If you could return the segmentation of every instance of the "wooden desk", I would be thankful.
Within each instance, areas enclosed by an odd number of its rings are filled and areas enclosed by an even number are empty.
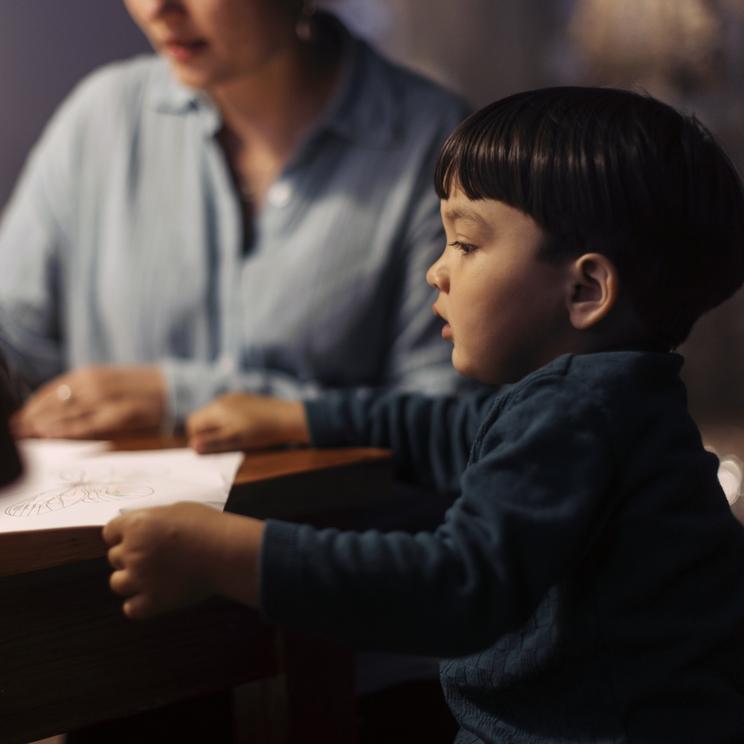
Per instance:
[[[292,660],[287,651],[303,641],[262,621],[257,612],[217,598],[193,608],[143,622],[130,622],[121,614],[120,601],[108,589],[109,572],[99,528],[80,528],[0,535],[0,743],[20,743],[120,717],[281,673],[291,674]],[[295,450],[248,454],[237,477],[225,509],[239,513],[297,519],[321,525],[345,527],[364,526],[366,509],[376,507],[392,492],[389,455],[379,450]],[[323,693],[325,681],[337,691],[340,683],[351,696],[350,680],[322,679],[315,669],[312,691],[318,702],[303,701],[305,709],[317,716],[329,702]],[[147,439],[121,444],[122,449],[163,446],[163,440]],[[348,730],[328,731],[326,741],[350,741]],[[308,686],[289,684],[289,697],[308,694]],[[328,716],[342,729],[350,724],[341,717]]]

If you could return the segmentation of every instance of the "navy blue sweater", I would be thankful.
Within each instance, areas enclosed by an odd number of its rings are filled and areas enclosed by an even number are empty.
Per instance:
[[[388,395],[339,395],[306,404],[313,441],[316,445],[372,445],[392,448],[401,473],[441,489],[462,489],[442,524],[434,533],[340,532],[269,521],[262,556],[262,607],[272,620],[330,634],[360,646],[446,657],[440,669],[445,695],[461,727],[457,742],[744,742],[744,528],[734,519],[716,479],[717,459],[703,448],[698,430],[688,414],[678,355],[641,352],[609,352],[559,358],[498,394],[459,398]]]

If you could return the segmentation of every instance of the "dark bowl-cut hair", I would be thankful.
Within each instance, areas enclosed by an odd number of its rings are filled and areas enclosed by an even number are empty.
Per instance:
[[[435,188],[444,200],[455,186],[471,199],[498,199],[530,216],[547,233],[546,257],[595,252],[607,255],[617,267],[622,292],[629,295],[653,345],[675,349],[687,336],[696,319],[734,293],[744,281],[744,191],[735,167],[709,131],[698,120],[648,96],[624,90],[581,87],[557,87],[525,92],[498,101],[471,115],[455,129],[443,146],[435,171]]]

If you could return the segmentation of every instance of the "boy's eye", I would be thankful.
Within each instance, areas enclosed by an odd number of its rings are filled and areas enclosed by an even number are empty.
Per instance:
[[[472,244],[462,242],[457,240],[447,244],[451,246],[458,248],[462,253],[466,255],[470,253],[475,250],[476,246]]]

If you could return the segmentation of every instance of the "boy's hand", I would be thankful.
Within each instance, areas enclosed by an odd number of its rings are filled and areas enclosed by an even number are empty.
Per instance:
[[[251,605],[258,605],[258,565],[263,527],[260,521],[220,512],[200,504],[183,502],[169,506],[131,511],[109,522],[103,529],[103,538],[109,546],[108,559],[114,570],[110,579],[111,589],[127,598],[123,606],[124,614],[133,619],[144,618],[204,599],[213,594],[221,594]]]
[[[232,393],[223,396],[191,415],[186,424],[190,447],[201,453],[235,450],[255,449],[290,444],[309,444],[309,435],[304,408],[301,402],[241,393]]]

